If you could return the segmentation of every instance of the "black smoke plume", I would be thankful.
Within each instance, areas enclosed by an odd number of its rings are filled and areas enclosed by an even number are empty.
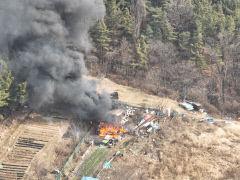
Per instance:
[[[111,105],[111,102],[107,94],[97,94],[96,89],[96,83],[93,81],[88,81],[82,77],[87,71],[84,62],[84,54],[90,51],[91,47],[88,35],[88,30],[99,18],[103,18],[105,10],[103,0],[0,0],[0,45],[1,51],[8,51],[10,58],[10,64],[15,76],[21,81],[27,81],[29,87],[30,101],[31,106],[36,109],[40,109],[51,104],[60,104],[67,111],[71,113],[76,113],[81,119],[96,120],[104,120],[105,117]],[[74,50],[68,47],[77,47],[78,51]]]

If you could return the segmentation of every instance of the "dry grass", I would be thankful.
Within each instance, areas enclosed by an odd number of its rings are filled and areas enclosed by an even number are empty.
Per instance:
[[[139,180],[160,179],[167,180],[171,179],[178,180],[186,180],[195,179],[200,180],[219,179],[223,180],[228,179],[240,180],[240,153],[239,155],[240,147],[240,124],[229,125],[225,125],[221,119],[216,119],[218,124],[204,123],[199,123],[199,121],[193,121],[193,119],[199,120],[207,116],[200,113],[193,114],[186,111],[179,107],[177,101],[146,94],[137,89],[116,84],[108,79],[104,79],[99,82],[98,90],[101,91],[105,90],[109,92],[118,91],[120,100],[134,106],[140,106],[160,108],[164,109],[167,107],[182,113],[186,113],[186,118],[177,119],[162,124],[161,130],[156,134],[149,137],[147,145],[143,149],[142,151],[134,155],[126,151],[124,157],[119,161],[112,163],[112,167],[102,173],[100,178],[107,179],[126,180],[124,179]],[[144,141],[142,138],[138,138],[137,143]],[[163,158],[158,158],[160,153]],[[154,138],[156,142],[152,142]]]
[[[106,77],[105,79],[98,81],[98,91],[100,92],[104,91],[111,92],[117,91],[119,94],[119,100],[123,102],[133,106],[144,107],[154,107],[158,109],[159,105],[163,105],[165,107],[169,107],[173,109],[178,110],[178,112],[185,112],[184,110],[179,107],[177,102],[173,100],[167,98],[163,98],[156,96],[147,94],[138,89],[127,86],[119,85],[108,79]],[[97,80],[97,79],[93,77],[88,76],[85,78],[89,79],[93,79]]]
[[[118,180],[133,179],[141,179],[145,180],[152,179],[171,179],[187,180],[194,179],[200,180],[215,179],[239,179],[240,170],[239,166],[240,162],[240,157],[239,153],[240,147],[239,141],[240,129],[240,124],[220,127],[213,124],[193,122],[189,123],[184,123],[180,118],[166,123],[158,133],[150,136],[148,140],[148,144],[144,147],[142,151],[135,155],[126,154],[122,160],[118,162],[114,162],[112,168],[104,172],[101,177],[110,177],[104,179],[111,179],[116,176]],[[159,152],[162,152],[162,162],[159,156]],[[156,142],[152,142],[154,138]]]
[[[50,141],[35,157],[32,162],[30,168],[27,173],[26,180],[36,180],[40,179],[49,180],[56,179],[56,175],[49,173],[55,170],[61,170],[67,159],[72,152],[75,146],[73,139],[67,138],[69,139],[62,139],[62,135],[66,132],[69,126],[69,122],[54,122],[59,128],[59,134],[55,136],[55,138]]]

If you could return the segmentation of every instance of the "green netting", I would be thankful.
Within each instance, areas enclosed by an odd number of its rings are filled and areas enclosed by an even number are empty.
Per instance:
[[[108,153],[109,152],[105,149],[102,149],[98,148],[97,150],[92,153],[90,157],[85,160],[80,167],[78,171],[77,176],[91,176],[99,165],[106,157]]]
[[[86,136],[83,137],[76,147],[73,152],[69,157],[63,168],[59,174],[58,173],[57,180],[60,180],[60,178],[64,173],[64,172],[69,166],[72,162],[74,155],[79,152],[80,149],[86,138],[88,137],[89,133],[87,133]]]

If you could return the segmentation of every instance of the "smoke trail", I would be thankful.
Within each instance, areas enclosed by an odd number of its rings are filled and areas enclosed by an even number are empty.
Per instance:
[[[104,17],[105,8],[102,0],[9,0],[0,0],[0,47],[2,51],[7,49],[10,53],[11,66],[14,72],[15,76],[22,80],[27,81],[30,88],[30,100],[32,107],[38,109],[42,107],[53,103],[58,104],[65,105],[67,111],[78,114],[81,118],[85,119],[100,120],[104,119],[107,111],[111,107],[111,102],[107,94],[100,95],[96,93],[96,83],[92,81],[86,81],[83,77],[87,72],[84,62],[84,53],[88,52],[91,48],[88,35],[88,30],[95,23],[97,19]],[[66,46],[77,47],[79,51],[74,51]]]

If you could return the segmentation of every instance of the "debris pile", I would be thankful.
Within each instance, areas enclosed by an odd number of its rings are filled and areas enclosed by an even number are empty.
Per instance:
[[[194,111],[192,110],[197,111],[205,111],[202,109],[202,105],[199,103],[189,101],[185,101],[181,103],[179,103],[179,107],[180,106],[186,110],[189,111]]]
[[[102,137],[105,139],[117,139],[121,136],[127,132],[126,130],[120,127],[116,126],[109,124],[111,125],[106,124],[103,122],[101,122],[99,126],[99,135],[100,139]]]

